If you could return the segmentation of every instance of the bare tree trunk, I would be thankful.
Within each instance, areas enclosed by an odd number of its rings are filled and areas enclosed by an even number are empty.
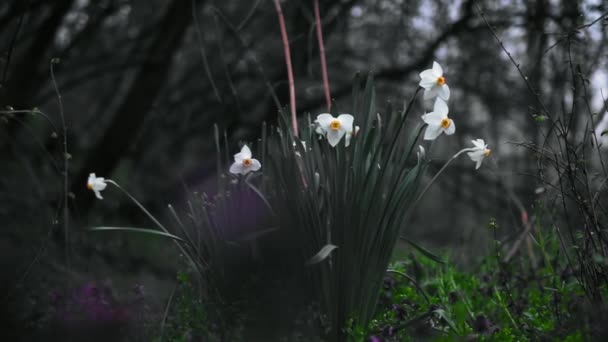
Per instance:
[[[63,19],[72,6],[73,0],[61,0],[55,2],[48,16],[39,28],[31,42],[22,52],[17,54],[19,58],[14,68],[10,68],[15,72],[9,72],[9,79],[6,85],[6,98],[1,101],[18,109],[33,107],[31,100],[45,82],[41,82],[41,78],[49,69],[48,64],[49,54],[52,50],[54,41]]]
[[[191,23],[192,16],[190,12],[191,1],[174,0],[168,6],[165,16],[160,25],[157,36],[149,46],[146,59],[143,63],[116,114],[98,144],[92,148],[85,161],[72,186],[72,192],[78,195],[78,203],[82,206],[80,210],[85,211],[90,207],[93,197],[84,195],[86,180],[89,173],[94,172],[101,176],[109,177],[120,161],[125,149],[129,147],[136,134],[141,128],[157,97],[165,85],[167,80],[173,56],[179,47],[185,31]]]

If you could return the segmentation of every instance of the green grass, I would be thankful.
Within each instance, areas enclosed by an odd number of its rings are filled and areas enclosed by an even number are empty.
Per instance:
[[[464,272],[448,262],[444,266],[420,254],[412,253],[408,258],[390,265],[395,272],[388,272],[375,318],[367,328],[351,328],[351,339],[363,340],[368,336],[376,336],[388,341],[430,340],[449,341],[467,338],[483,341],[515,341],[540,340],[581,341],[587,335],[589,328],[584,309],[584,291],[574,276],[570,273],[565,261],[555,258],[551,260],[542,259],[539,266],[531,266],[527,257],[513,260],[509,263],[500,263],[494,254],[481,260],[471,272]],[[543,247],[558,248],[552,240],[552,245]]]

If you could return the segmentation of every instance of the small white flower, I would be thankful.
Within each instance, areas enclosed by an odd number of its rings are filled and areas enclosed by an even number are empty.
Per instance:
[[[317,116],[316,121],[325,136],[332,147],[335,147],[344,136],[349,132],[353,132],[353,125],[354,117],[349,114],[342,114],[335,118],[330,114],[325,113]]]
[[[229,170],[231,174],[240,174],[244,175],[251,171],[258,171],[261,167],[261,163],[257,159],[253,159],[251,151],[246,144],[244,145],[239,153],[235,154],[234,157],[235,162],[231,166]]]
[[[433,66],[432,69],[427,69],[420,73],[420,77],[421,79],[419,85],[425,89],[424,94],[424,99],[426,100],[434,98],[437,96],[442,99],[446,101],[450,98],[450,91],[448,86],[446,82],[446,79],[443,75],[443,69],[437,62],[433,62]]]
[[[447,115],[449,110],[447,105],[441,98],[437,98],[435,102],[433,112],[422,115],[422,119],[428,126],[425,131],[424,140],[435,140],[443,131],[447,135],[452,135],[455,131],[455,125],[453,120],[449,119]]]
[[[107,185],[107,184],[104,178],[100,177],[96,177],[95,173],[90,173],[87,183],[87,189],[92,190],[95,194],[95,196],[99,199],[103,199],[100,192],[106,189]]]
[[[359,126],[355,126],[354,131],[348,132],[346,133],[345,138],[345,145],[347,148],[350,144],[350,141],[352,137],[353,136],[357,136],[360,130],[360,128]]]
[[[486,145],[483,139],[472,140],[474,147],[467,153],[471,160],[476,163],[476,169],[479,169],[484,159],[485,158],[490,156],[491,150],[487,148],[487,143]]]

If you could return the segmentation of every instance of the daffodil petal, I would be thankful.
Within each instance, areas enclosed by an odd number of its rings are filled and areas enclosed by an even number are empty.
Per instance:
[[[433,87],[436,83],[437,79],[437,77],[430,68],[420,73],[421,80],[420,81],[419,85],[425,89]]]
[[[446,101],[449,100],[450,94],[450,90],[448,85],[446,84],[443,85],[439,87],[438,94],[439,98],[440,98]]]
[[[240,153],[242,158],[244,159],[248,159],[252,157],[252,153],[251,151],[247,145],[243,145],[243,146]]]
[[[330,114],[324,113],[317,116],[317,122],[319,123],[319,127],[326,133],[330,124],[334,119],[334,117]]]
[[[482,150],[474,150],[476,151],[471,151],[467,153],[470,158],[474,161],[476,161],[484,157],[485,152]]]
[[[426,128],[423,140],[434,140],[440,135],[442,131],[441,126],[431,125],[430,125]]]
[[[347,132],[345,135],[345,145],[347,148],[350,144],[351,138],[352,138],[352,134]]]
[[[432,99],[436,97],[438,92],[438,87],[435,85],[431,86],[433,87],[427,88],[425,89],[423,98],[426,100]]]
[[[102,178],[100,179],[98,179],[93,185],[93,189],[98,191],[102,191],[106,189],[107,185],[105,182],[106,181]]]
[[[234,155],[234,159],[236,163],[241,163],[246,159],[248,159],[240,152]]]
[[[434,60],[432,69],[433,71],[438,77],[443,75],[443,71],[444,72],[440,64],[435,61]]]
[[[253,171],[259,171],[257,170],[261,169],[261,163],[256,159],[252,159],[252,163],[250,167],[250,170]]]
[[[434,73],[432,69],[428,69],[423,71],[419,74],[419,75],[421,79],[431,79],[436,78],[436,74]]]
[[[422,119],[426,124],[434,126],[440,126],[441,122],[443,118],[435,112],[433,112],[422,115]]]
[[[338,116],[338,119],[341,123],[342,128],[347,132],[352,132],[353,130],[353,126],[354,118],[352,115],[348,114],[342,114]]]
[[[230,173],[235,174],[243,174],[243,166],[242,161],[235,161],[231,166],[229,170]]]
[[[95,194],[95,195],[98,199],[103,200],[103,196],[102,198],[100,191],[96,190],[93,190]]]
[[[341,139],[345,134],[345,131],[342,130],[334,131],[331,130],[327,132],[327,137],[329,144],[333,147],[334,147],[338,144]]]
[[[436,81],[430,78],[424,78],[420,80],[419,85],[421,87],[425,89],[429,89],[433,87],[436,83]]]
[[[436,113],[442,118],[446,118],[449,111],[448,107],[445,101],[440,98],[437,98],[434,104],[434,113]]]
[[[451,120],[451,122],[449,126],[444,131],[446,135],[450,135],[454,134],[456,129],[455,124],[453,120]]]
[[[475,139],[477,140],[472,140],[473,145],[478,148],[480,149],[484,148],[485,150],[485,142],[481,139]]]

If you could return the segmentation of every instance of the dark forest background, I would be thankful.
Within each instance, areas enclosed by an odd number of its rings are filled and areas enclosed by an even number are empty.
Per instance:
[[[100,202],[85,187],[89,172],[114,180],[126,188],[152,212],[163,218],[169,203],[180,206],[189,191],[206,189],[216,173],[214,123],[226,132],[231,154],[237,152],[239,141],[255,142],[260,136],[263,122],[277,122],[278,109],[266,85],[270,84],[284,107],[288,104],[287,76],[277,16],[272,1],[152,0],[4,0],[0,2],[0,106],[3,111],[40,109],[57,126],[55,131],[41,116],[27,113],[3,114],[0,126],[0,259],[2,292],[27,318],[32,291],[41,298],[64,279],[111,281],[116,288],[141,284],[157,295],[154,305],[162,306],[171,289],[177,266],[171,260],[177,253],[167,241],[130,235],[91,233],[84,229],[96,225],[149,227],[149,221],[126,197],[107,191]],[[462,263],[488,251],[490,234],[484,227],[492,216],[502,227],[505,240],[521,232],[520,208],[532,209],[542,189],[537,176],[535,155],[511,142],[543,142],[543,124],[532,95],[476,10],[479,5],[534,89],[538,89],[551,112],[563,113],[573,99],[569,62],[574,60],[577,72],[586,79],[589,103],[599,123],[606,108],[608,50],[606,21],[586,26],[608,12],[607,1],[535,0],[526,1],[420,0],[344,0],[320,2],[332,97],[340,110],[347,113],[354,74],[372,71],[376,79],[379,107],[388,100],[400,108],[418,86],[419,72],[430,67],[434,59],[443,65],[452,91],[450,114],[458,123],[456,136],[435,143],[435,162],[429,172],[437,171],[445,160],[476,138],[484,138],[494,151],[488,166],[475,171],[468,159],[457,160],[426,197],[408,230],[411,237],[432,248],[447,248]],[[312,1],[282,1],[290,41],[297,97],[297,110],[302,120],[325,111],[318,46],[315,37]],[[61,219],[63,207],[63,153],[60,106],[51,75],[51,61],[67,127],[70,229],[67,246]],[[574,119],[574,130],[593,129]],[[44,283],[46,290],[31,290]]]

